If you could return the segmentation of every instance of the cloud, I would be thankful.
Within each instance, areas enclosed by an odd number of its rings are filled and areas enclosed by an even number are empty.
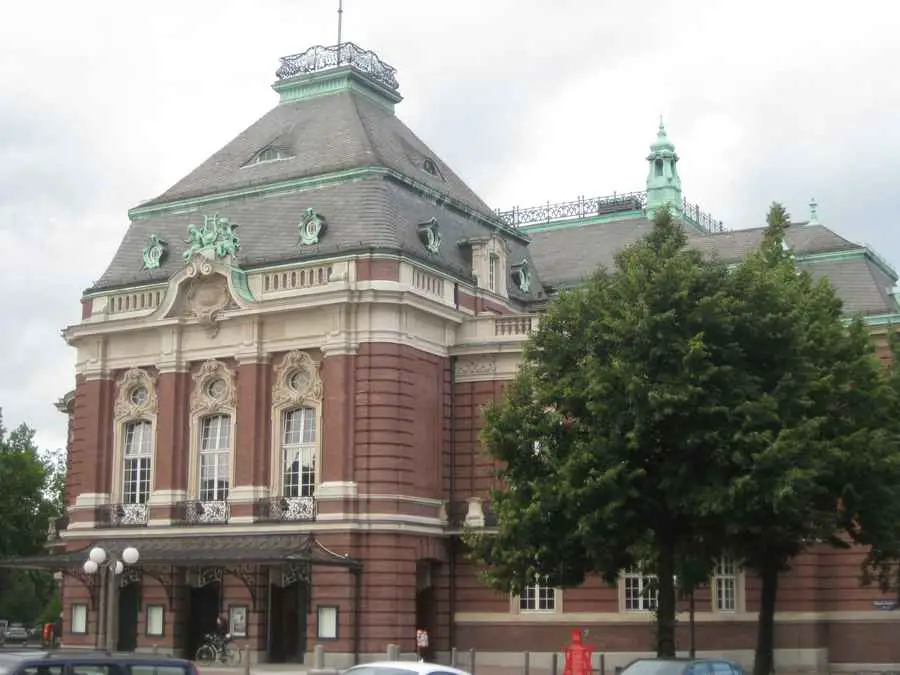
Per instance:
[[[900,169],[900,127],[893,119],[900,95],[893,64],[900,62],[900,46],[892,34],[900,9],[870,0],[858,1],[850,12],[840,2],[759,0],[748,5],[706,0],[641,0],[616,4],[569,0],[458,0],[452,4],[404,0],[344,0],[343,35],[396,66],[404,99],[396,113],[491,204],[499,208],[643,189],[647,168],[644,160],[661,113],[681,158],[680,169],[686,195],[734,228],[759,225],[771,200],[783,200],[796,218],[805,218],[809,197],[819,199],[821,220],[849,238],[873,243],[888,260],[900,261],[900,235],[891,226],[895,177]],[[9,425],[25,420],[38,428],[38,442],[53,448],[65,443],[65,419],[51,406],[73,383],[73,354],[58,336],[58,329],[78,319],[80,292],[103,272],[127,226],[127,209],[162,192],[278,102],[270,86],[281,56],[336,41],[336,3],[316,0],[204,0],[131,3],[96,0],[89,6],[49,0],[43,3],[20,3],[0,26],[0,240],[5,328],[0,335],[0,401]]]

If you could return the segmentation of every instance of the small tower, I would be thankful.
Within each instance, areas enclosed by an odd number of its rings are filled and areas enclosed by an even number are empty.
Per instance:
[[[655,142],[650,146],[651,152],[647,158],[649,165],[649,172],[646,185],[647,193],[647,208],[648,216],[652,218],[658,208],[666,204],[670,204],[674,214],[681,214],[683,202],[681,182],[676,166],[678,159],[674,146],[668,138],[665,128],[661,117]]]
[[[814,197],[810,199],[809,206],[809,219],[807,223],[808,226],[820,225],[818,217],[818,206],[817,202]]]

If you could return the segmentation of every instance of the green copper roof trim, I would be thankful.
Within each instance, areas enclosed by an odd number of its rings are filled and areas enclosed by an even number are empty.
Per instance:
[[[866,326],[886,326],[894,324],[900,324],[900,313],[893,313],[889,314],[873,315],[860,317]],[[853,322],[853,317],[844,320],[848,323]]]
[[[368,78],[350,66],[344,66],[274,83],[272,87],[280,96],[280,104],[317,98],[345,91],[352,91],[360,94],[392,112],[396,103],[403,99],[396,91],[391,91]]]
[[[383,176],[401,183],[429,198],[434,199],[490,227],[501,230],[525,243],[529,241],[528,236],[516,229],[508,226],[497,218],[489,218],[465,204],[394,170],[379,166],[368,166],[309,177],[265,184],[194,197],[190,197],[160,204],[134,207],[128,211],[129,219],[136,220],[160,213],[173,212],[189,213],[197,210],[201,207],[219,202],[226,202],[256,196],[269,196],[277,194],[360,180],[374,176]]]
[[[520,226],[519,231],[528,234],[534,232],[542,232],[573,227],[578,227],[617,221],[638,219],[644,216],[643,210],[636,209],[632,210],[616,212],[597,216],[578,218],[526,225]]]
[[[255,302],[256,300],[249,286],[248,275],[244,270],[235,267],[231,267],[231,278],[232,284],[242,299],[249,302]]]

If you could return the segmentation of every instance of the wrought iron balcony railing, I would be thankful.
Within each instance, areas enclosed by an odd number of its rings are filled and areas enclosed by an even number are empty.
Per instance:
[[[257,520],[267,522],[283,522],[312,521],[316,519],[316,503],[314,497],[275,497],[260,500],[257,505]]]
[[[176,520],[179,524],[188,525],[223,524],[228,523],[230,516],[230,504],[227,500],[205,501],[196,500],[192,501],[178,502],[176,506]]]
[[[117,503],[99,506],[97,510],[96,523],[98,527],[134,527],[147,525],[149,514],[149,505],[145,503]]]

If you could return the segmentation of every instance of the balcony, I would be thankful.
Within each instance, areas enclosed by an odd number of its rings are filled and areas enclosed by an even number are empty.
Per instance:
[[[231,515],[230,503],[224,500],[210,501],[198,501],[182,501],[176,504],[176,522],[181,525],[188,525],[227,524]]]
[[[145,503],[118,503],[98,506],[96,517],[96,526],[103,528],[132,527],[147,526],[149,514],[149,505]]]
[[[257,520],[261,522],[285,522],[314,521],[316,517],[316,503],[314,497],[275,497],[261,500],[257,503]]]
[[[459,327],[457,345],[486,344],[504,344],[524,342],[538,326],[539,316],[531,314],[503,316],[484,316],[468,320]]]

